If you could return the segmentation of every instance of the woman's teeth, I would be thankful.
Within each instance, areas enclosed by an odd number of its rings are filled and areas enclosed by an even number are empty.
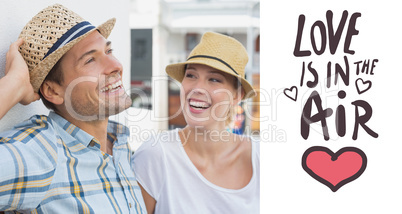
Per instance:
[[[209,104],[204,102],[190,101],[189,103],[191,107],[196,108],[205,109],[211,106]]]

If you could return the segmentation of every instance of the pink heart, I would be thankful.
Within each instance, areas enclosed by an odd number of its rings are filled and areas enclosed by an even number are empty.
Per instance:
[[[356,179],[364,172],[367,165],[367,158],[364,152],[357,148],[353,147],[345,147],[334,153],[326,147],[314,146],[305,151],[302,158],[302,166],[305,171],[311,176],[318,181],[329,187],[335,193],[339,188],[348,183]]]

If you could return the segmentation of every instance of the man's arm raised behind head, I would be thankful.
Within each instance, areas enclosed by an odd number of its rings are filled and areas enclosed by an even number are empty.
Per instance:
[[[11,44],[6,56],[6,63],[5,76],[0,79],[0,104],[0,120],[15,104],[20,103],[24,105],[27,105],[34,101],[39,100],[39,94],[34,92],[32,85],[30,84],[28,67],[27,67],[26,63],[19,52],[18,47],[24,43],[23,39],[18,39],[17,41]]]

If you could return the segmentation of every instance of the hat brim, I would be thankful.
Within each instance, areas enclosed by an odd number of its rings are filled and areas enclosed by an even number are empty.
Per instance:
[[[241,83],[243,89],[244,89],[245,93],[244,97],[242,99],[244,100],[256,96],[256,93],[254,89],[249,82],[232,71],[229,67],[218,61],[213,59],[207,58],[193,58],[186,61],[186,62],[171,64],[166,67],[166,73],[171,77],[176,80],[180,82],[183,80],[185,72],[185,66],[188,64],[200,64],[209,66],[223,72],[231,75],[237,78]]]
[[[83,39],[96,30],[98,30],[103,37],[108,38],[115,24],[116,20],[115,18],[112,18],[95,28],[88,31],[88,32],[73,40],[61,48],[58,49],[49,55],[44,59],[38,63],[38,64],[30,73],[30,80],[32,85],[35,92],[38,92],[41,85],[48,74],[53,67],[67,51],[68,51],[76,44]]]

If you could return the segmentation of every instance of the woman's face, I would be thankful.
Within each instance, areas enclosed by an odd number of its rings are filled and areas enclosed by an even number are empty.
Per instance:
[[[212,128],[216,129],[221,128],[225,128],[225,122],[228,118],[229,109],[232,108],[233,104],[237,104],[241,99],[241,94],[235,89],[234,84],[236,80],[235,77],[208,66],[199,64],[190,64],[186,67],[184,78],[182,82],[181,99],[181,103],[184,115],[187,125],[197,127],[201,126],[205,128]]]

